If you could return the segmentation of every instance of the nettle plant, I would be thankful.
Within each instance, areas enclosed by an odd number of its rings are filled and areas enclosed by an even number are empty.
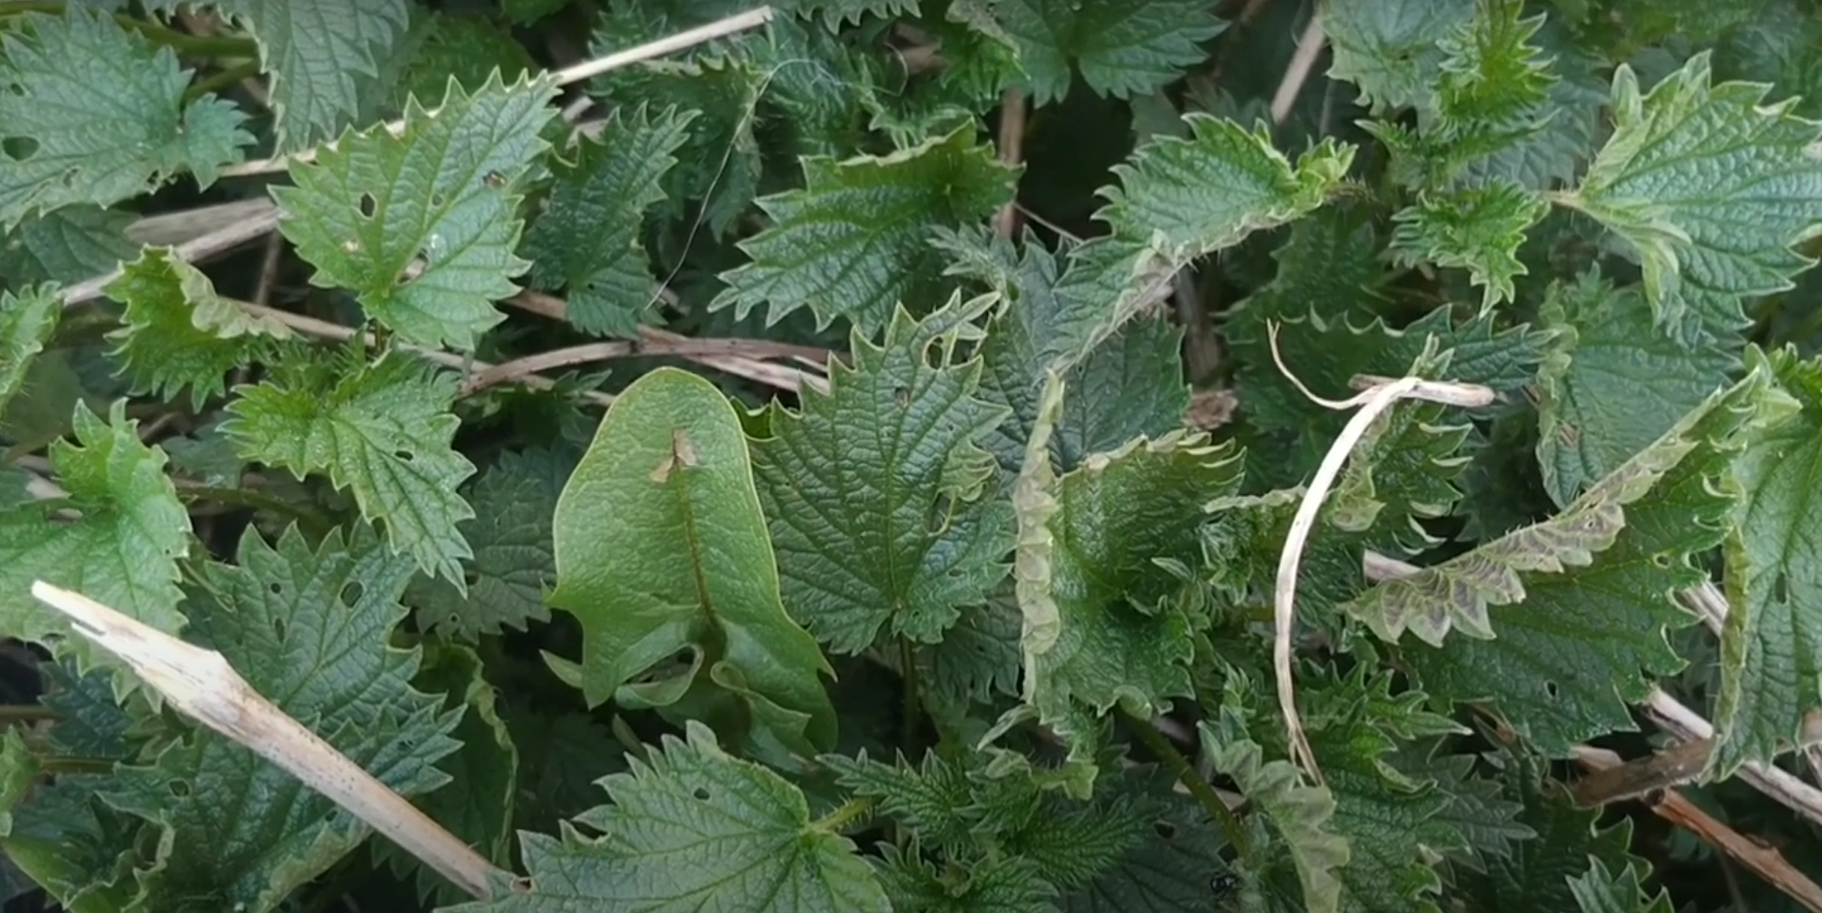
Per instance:
[[[0,632],[13,638],[0,777],[9,896],[72,911],[586,910],[847,911],[1815,911],[1822,802],[1804,767],[1822,720],[1822,315],[1811,242],[1822,210],[1822,16],[1811,2],[1047,0],[799,0],[756,10],[719,2],[508,0],[433,8],[408,1],[0,3]],[[268,735],[220,735],[90,621],[71,628],[56,587],[222,658],[262,697],[421,813],[384,820],[329,798],[274,762]],[[407,830],[443,835],[471,857],[465,878],[402,847]]]

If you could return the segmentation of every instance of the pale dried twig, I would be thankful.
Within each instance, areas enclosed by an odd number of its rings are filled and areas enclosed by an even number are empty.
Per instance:
[[[785,357],[828,360],[829,352],[809,347],[757,339],[719,338],[694,338],[646,331],[640,341],[615,341],[591,343],[538,353],[488,367],[473,374],[463,385],[460,396],[468,396],[492,386],[551,369],[636,356],[669,355],[690,358],[738,357],[744,359],[756,359]]]
[[[1822,913],[1822,888],[1789,863],[1778,851],[1742,834],[1704,812],[1677,791],[1667,789],[1658,800],[1650,803],[1651,810],[1661,818],[1695,835],[1752,871],[1766,882],[1816,913]],[[1576,761],[1593,772],[1590,778],[1621,769],[1624,765],[1618,755],[1605,749],[1579,745],[1573,747]]]
[[[1274,125],[1281,125],[1288,117],[1290,110],[1301,91],[1325,45],[1326,36],[1323,30],[1322,14],[1320,8],[1312,12],[1311,17],[1298,41],[1294,54],[1274,94],[1270,107],[1271,118]]]
[[[237,216],[225,225],[184,241],[173,248],[173,257],[186,262],[193,262],[235,247],[265,235],[277,225],[279,213],[275,204],[264,200],[262,206],[247,205],[236,209]],[[71,307],[103,297],[105,288],[122,274],[122,269],[118,268],[67,287],[60,293],[64,307]]]
[[[761,7],[728,17],[651,42],[556,71],[548,76],[559,86],[584,80],[625,66],[660,57],[725,36],[761,26],[769,22],[774,14],[770,5]],[[248,176],[280,172],[294,162],[312,163],[320,149],[335,148],[333,142],[293,154],[245,162],[221,170],[226,177]],[[393,136],[402,135],[405,125],[402,119],[385,123],[384,129]]]
[[[1313,393],[1284,365],[1277,344],[1277,324],[1267,324],[1271,351],[1277,369],[1301,392],[1315,403],[1337,411],[1360,407],[1343,428],[1320,463],[1295,512],[1281,553],[1274,590],[1274,628],[1273,663],[1279,704],[1294,758],[1318,785],[1324,782],[1295,707],[1292,661],[1295,613],[1294,602],[1301,554],[1327,494],[1354,449],[1380,415],[1402,399],[1414,399],[1471,408],[1489,405],[1496,399],[1493,391],[1485,386],[1431,381],[1411,376],[1375,383],[1358,395],[1347,400],[1328,400]]]
[[[491,878],[512,874],[497,868],[410,803],[254,690],[220,653],[191,645],[79,594],[37,580],[32,587],[33,596],[72,619],[76,632],[124,661],[144,681],[180,712],[276,765],[362,821],[476,899],[491,897]]]

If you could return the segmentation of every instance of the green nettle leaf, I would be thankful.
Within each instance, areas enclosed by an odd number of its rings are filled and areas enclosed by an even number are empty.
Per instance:
[[[212,282],[197,268],[177,257],[173,248],[145,248],[135,261],[122,265],[122,274],[105,288],[106,295],[124,304],[123,327],[108,336],[117,344],[114,354],[137,392],[153,392],[170,401],[188,387],[192,409],[200,410],[210,397],[225,393],[227,373],[274,351],[270,341],[294,339],[293,331],[276,320],[254,316],[216,293]]]
[[[1187,139],[1158,133],[1135,151],[1128,162],[1113,166],[1122,183],[1098,191],[1109,202],[1096,213],[1115,233],[1074,246],[1056,289],[1061,305],[1056,338],[1045,344],[1046,364],[1069,368],[1140,312],[1157,302],[1175,273],[1199,258],[1234,245],[1253,234],[1301,218],[1320,207],[1339,186],[1353,159],[1354,147],[1327,139],[1305,151],[1294,164],[1275,148],[1263,122],[1250,131],[1233,122],[1194,112],[1183,116],[1191,134]]]
[[[273,547],[250,528],[241,539],[237,566],[208,563],[184,608],[191,617],[190,640],[221,653],[251,686],[393,790],[409,798],[437,789],[450,780],[435,764],[460,746],[450,734],[459,712],[442,710],[442,700],[412,688],[420,654],[389,645],[390,634],[406,613],[397,600],[414,566],[387,551],[370,530],[358,527],[346,542],[338,529],[313,550],[295,529],[286,530]],[[135,910],[147,913],[176,909],[230,909],[261,913],[276,910],[290,893],[320,875],[367,837],[368,827],[281,769],[242,746],[204,729],[162,749],[144,766],[120,765],[103,791],[107,803],[147,821],[153,836],[140,843]]]
[[[28,217],[73,204],[111,205],[151,190],[178,173],[189,171],[204,188],[213,183],[220,167],[237,162],[252,137],[240,128],[246,116],[230,103],[209,94],[186,105],[183,96],[190,80],[170,47],[156,49],[143,37],[122,27],[108,14],[72,5],[60,18],[32,12],[10,20],[14,26],[0,33],[0,185],[0,231],[10,232]]]
[[[1190,694],[1191,613],[1182,601],[1193,583],[1166,572],[1160,565],[1187,568],[1201,564],[1200,528],[1211,500],[1237,492],[1241,479],[1240,454],[1230,445],[1210,446],[1204,437],[1175,432],[1155,441],[1140,439],[1113,453],[1093,455],[1054,483],[1055,512],[1047,518],[1051,538],[1048,576],[1035,582],[1056,613],[1054,635],[1026,636],[1026,698],[1047,721],[1064,718],[1077,703],[1103,714],[1117,702],[1144,716],[1162,712],[1171,697]]]
[[[1661,887],[1655,896],[1645,896],[1640,865],[1629,862],[1618,875],[1612,874],[1604,860],[1591,856],[1591,867],[1586,873],[1570,878],[1569,882],[1572,893],[1582,913],[1673,913],[1674,908],[1667,893]]]
[[[426,814],[496,866],[509,867],[521,756],[500,713],[498,694],[485,677],[481,659],[472,648],[436,644],[428,650],[413,686],[428,694],[442,695],[445,711],[462,715],[450,734],[461,746],[437,765],[451,780],[450,786],[429,792],[415,803]],[[455,885],[387,840],[372,841],[376,856],[384,858],[394,873],[414,880],[420,901],[435,896],[440,903],[455,903],[468,898]]]
[[[420,620],[446,634],[472,639],[510,629],[525,630],[529,623],[549,619],[544,597],[556,580],[552,517],[562,490],[578,457],[568,447],[510,451],[479,473],[466,494],[475,516],[460,523],[460,532],[474,550],[469,570],[464,574],[466,594],[443,578],[420,576],[407,591],[406,601],[417,609]]]
[[[1263,123],[1250,130],[1235,122],[1193,112],[1183,116],[1192,134],[1186,139],[1161,134],[1135,150],[1129,162],[1113,167],[1121,182],[1099,192],[1109,202],[1096,214],[1120,236],[1150,243],[1156,253],[1175,263],[1183,263],[1235,244],[1253,232],[1268,229],[1304,216],[1327,200],[1352,165],[1355,147],[1326,139],[1300,155],[1295,164],[1275,147]]]
[[[1464,908],[1475,913],[1532,913],[1539,910],[1572,910],[1576,901],[1574,882],[1598,864],[1606,863],[1606,872],[1631,866],[1627,850],[1632,825],[1626,819],[1606,829],[1595,829],[1601,809],[1577,809],[1559,785],[1542,777],[1535,760],[1519,756],[1505,756],[1500,759],[1510,768],[1505,778],[1523,808],[1517,821],[1534,831],[1535,838],[1519,842],[1510,855],[1487,859],[1484,869],[1456,869],[1456,892]]]
[[[1012,515],[1005,500],[981,497],[996,473],[991,455],[977,445],[1007,418],[1007,410],[976,396],[982,370],[980,360],[956,361],[953,348],[992,299],[958,299],[920,323],[899,307],[879,347],[853,333],[853,366],[831,364],[828,394],[802,390],[800,412],[775,406],[770,415],[770,435],[753,442],[754,471],[776,553],[785,604],[792,614],[835,652],[858,653],[872,646],[882,631],[922,643],[938,643],[965,608],[982,604],[1007,573],[1004,557],[1012,542]]]
[[[837,720],[819,674],[832,672],[812,637],[788,617],[780,599],[777,567],[756,491],[740,420],[726,397],[700,376],[665,367],[641,376],[616,399],[559,498],[553,522],[558,583],[549,604],[576,615],[583,628],[580,686],[590,706],[606,701],[712,714],[763,748],[803,752],[833,743]],[[691,658],[681,669],[662,665],[682,651]]]
[[[166,456],[161,449],[141,443],[135,422],[125,419],[125,400],[118,400],[105,420],[80,405],[74,412],[73,429],[76,443],[58,439],[49,449],[51,465],[68,498],[20,504],[0,513],[0,628],[7,636],[41,642],[52,632],[67,631],[67,626],[29,594],[33,581],[39,579],[81,593],[161,631],[175,635],[184,627],[178,563],[189,554],[191,531],[189,517],[164,471]],[[75,639],[70,646],[86,656],[87,640]],[[59,518],[58,513],[69,508],[81,513],[78,519]]]
[[[1764,361],[1783,387],[1801,403],[1801,411],[1792,421],[1753,430],[1734,466],[1734,477],[1744,493],[1726,551],[1729,612],[1722,638],[1721,689],[1715,705],[1716,745],[1711,766],[1718,776],[1728,776],[1745,761],[1767,761],[1796,738],[1804,714],[1822,705],[1822,617],[1814,610],[1822,596],[1822,507],[1815,480],[1822,475],[1822,361],[1800,361],[1790,349],[1764,356],[1749,348],[1749,358],[1756,369]]]
[[[1483,287],[1483,309],[1515,297],[1514,277],[1529,272],[1516,255],[1527,231],[1548,213],[1548,205],[1541,197],[1512,183],[1495,181],[1478,186],[1438,192],[1419,192],[1416,204],[1398,212],[1393,218],[1397,225],[1390,244],[1398,264],[1408,267],[1427,262],[1442,266],[1469,270],[1472,283]]]
[[[1490,133],[1500,141],[1523,137],[1536,127],[1536,116],[1556,78],[1550,71],[1550,59],[1540,59],[1542,51],[1529,43],[1545,21],[1543,13],[1525,20],[1523,0],[1485,0],[1474,5],[1474,20],[1458,25],[1438,44],[1444,54],[1435,88],[1436,129],[1445,139],[1486,143]]]
[[[1358,87],[1362,101],[1379,113],[1402,107],[1428,108],[1432,105],[1446,55],[1445,40],[1474,18],[1476,5],[1445,0],[1379,0],[1375,2],[1337,2],[1324,3],[1324,30],[1334,50],[1329,78],[1352,82]]]
[[[974,128],[966,126],[918,146],[882,156],[864,156],[842,161],[818,157],[802,159],[806,186],[758,200],[774,224],[739,244],[752,260],[720,276],[730,286],[713,300],[712,308],[733,306],[738,318],[764,303],[769,325],[802,306],[813,309],[819,329],[839,318],[849,319],[864,336],[873,337],[891,320],[895,304],[921,308],[941,302],[943,257],[928,241],[934,230],[977,222],[1010,199],[1018,169],[996,161],[990,148],[976,142]]]
[[[956,234],[941,235],[936,243],[959,258],[949,272],[979,279],[1008,302],[990,324],[979,351],[985,369],[981,384],[984,397],[1012,408],[1013,413],[985,443],[1001,464],[1008,482],[1017,474],[1034,423],[1047,361],[1047,346],[1062,333],[1066,303],[1055,293],[1059,278],[1056,258],[1028,233],[1018,253],[1006,239]],[[1065,384],[1072,394],[1065,399],[1051,446],[1052,459],[1066,472],[1092,453],[1114,451],[1136,437],[1159,437],[1180,426],[1190,398],[1182,379],[1181,334],[1166,319],[1135,319],[1066,373]]]
[[[726,754],[708,727],[693,720],[685,725],[687,741],[666,734],[661,750],[631,764],[631,772],[613,774],[600,781],[612,801],[576,818],[605,836],[592,840],[566,825],[560,839],[536,833],[521,834],[522,853],[532,888],[523,894],[501,889],[498,899],[449,908],[449,913],[558,913],[562,911],[629,908],[722,911],[741,913],[788,909],[805,913],[889,913],[892,908],[877,878],[838,829],[840,820],[812,821],[806,799],[796,787],[763,766]]]
[[[1347,607],[1383,637],[1391,638],[1408,628],[1429,643],[1405,645],[1407,667],[1427,693],[1451,701],[1492,701],[1517,731],[1550,756],[1562,757],[1578,739],[1635,727],[1627,705],[1648,696],[1650,677],[1678,672],[1685,662],[1666,642],[1666,628],[1686,626],[1696,619],[1673,603],[1670,593],[1706,580],[1695,559],[1720,543],[1737,498],[1724,481],[1743,430],[1774,419],[1787,408],[1768,383],[1768,372],[1759,369],[1733,387],[1719,393],[1557,515],[1403,579],[1380,584]],[[1475,635],[1434,647],[1451,625]]]
[[[30,365],[53,335],[61,317],[62,306],[54,286],[44,285],[24,288],[17,294],[11,291],[0,291],[0,413],[4,412],[7,402],[25,388]]]
[[[793,13],[801,17],[818,19],[831,31],[837,31],[850,22],[857,25],[869,16],[883,19],[915,12],[919,0],[781,0],[776,6],[779,10]]]
[[[1061,100],[1071,85],[1071,64],[1078,68],[1086,84],[1099,94],[1122,98],[1144,94],[1173,81],[1206,56],[1200,44],[1220,34],[1226,25],[1211,14],[1209,5],[1191,0],[1000,0],[991,7],[1005,33],[1014,41],[1019,61],[1029,79],[1032,103],[1042,105]]]
[[[1306,913],[1339,913],[1342,894],[1341,874],[1351,862],[1350,842],[1333,831],[1337,802],[1327,788],[1303,785],[1296,767],[1287,760],[1265,760],[1260,744],[1243,738],[1222,738],[1207,721],[1198,727],[1203,750],[1216,769],[1231,777],[1276,835],[1269,849],[1255,845],[1253,852],[1258,858],[1245,858],[1241,862],[1258,872],[1267,872],[1286,857],[1297,873]],[[1231,719],[1224,719],[1221,730],[1240,730]],[[1285,854],[1267,858],[1267,852]]]
[[[406,30],[411,6],[406,0],[218,0],[210,4],[244,27],[258,42],[264,69],[271,74],[271,91],[280,151],[295,151],[336,137],[373,105],[374,99],[363,97],[363,90],[371,92],[380,70],[379,61]]]
[[[1739,366],[1738,337],[1728,332],[1726,345],[1706,338],[1687,344],[1654,328],[1651,310],[1635,285],[1617,290],[1594,271],[1571,283],[1554,283],[1540,310],[1540,325],[1557,336],[1538,376],[1538,439],[1536,451],[1545,486],[1558,504],[1568,504],[1586,485],[1605,476],[1658,437],[1723,384]]]
[[[628,108],[642,103],[657,108],[667,106],[698,113],[691,121],[688,140],[676,153],[677,164],[666,172],[664,200],[654,210],[668,220],[688,220],[692,227],[705,224],[714,237],[725,236],[748,209],[759,189],[761,155],[753,127],[761,94],[767,90],[773,72],[740,55],[721,55],[682,60],[653,60],[607,74],[594,82],[608,88],[590,90],[608,103]],[[598,33],[594,52],[601,54],[629,48],[626,36]],[[670,35],[670,30],[649,35],[653,39]],[[701,203],[700,214],[687,205],[692,203]]]
[[[238,387],[221,428],[243,458],[290,471],[298,479],[324,472],[337,489],[351,489],[363,517],[383,525],[393,550],[410,554],[427,573],[445,578],[466,592],[461,562],[473,554],[458,525],[475,514],[456,489],[476,468],[450,444],[460,420],[449,410],[456,391],[456,376],[401,351],[389,352],[368,365],[359,360],[356,349],[340,352],[298,349],[272,367],[271,377],[257,385]]]
[[[1766,84],[1735,82],[1711,84],[1710,54],[1704,50],[1642,95],[1638,76],[1628,64],[1618,67],[1612,82],[1613,135],[1596,155],[1579,187],[1557,200],[1600,221],[1635,250],[1643,271],[1646,294],[1659,322],[1684,339],[1745,327],[1740,299],[1790,289],[1793,276],[1815,262],[1791,247],[1819,230],[1814,214],[1822,204],[1822,156],[1816,145],[1822,126],[1791,114],[1795,98],[1765,105]]]
[[[545,289],[568,288],[567,320],[587,333],[635,338],[647,308],[656,300],[648,259],[639,235],[646,209],[664,199],[663,181],[677,162],[675,154],[688,138],[687,128],[697,112],[667,109],[653,116],[643,106],[627,113],[617,109],[608,119],[599,142],[583,140],[574,163],[558,162],[553,166],[556,176],[546,209],[525,234],[523,251],[532,264],[531,281]]]
[[[1096,785],[1096,796],[1131,797],[1141,809],[1150,811],[1149,825],[1141,828],[1138,840],[1111,867],[1097,875],[1093,881],[1068,894],[1061,906],[1065,913],[1127,913],[1132,910],[1153,913],[1208,913],[1211,894],[1221,901],[1221,888],[1212,888],[1233,876],[1222,877],[1215,862],[1225,841],[1196,802],[1173,792],[1176,778],[1154,768],[1139,768],[1109,775]]]
[[[279,228],[315,268],[312,285],[354,290],[366,312],[407,341],[423,346],[473,348],[479,335],[505,318],[491,304],[520,290],[511,280],[531,264],[513,254],[521,231],[518,183],[549,145],[539,133],[556,112],[549,104],[557,90],[547,78],[504,85],[496,75],[471,94],[452,80],[440,106],[427,112],[415,97],[406,109],[404,134],[396,137],[380,127],[341,136],[335,148],[321,151],[314,162],[292,164],[294,187],[274,186],[270,192],[287,213]]]
[[[1437,913],[1435,898],[1442,886],[1433,863],[1445,854],[1469,849],[1467,839],[1442,816],[1455,804],[1455,797],[1437,780],[1407,776],[1388,765],[1386,755],[1414,730],[1426,735],[1463,731],[1446,718],[1425,713],[1420,707],[1425,696],[1415,691],[1389,697],[1390,676],[1369,677],[1363,666],[1356,673],[1307,694],[1312,718],[1320,720],[1309,736],[1336,807],[1330,828],[1348,841],[1349,863],[1336,872],[1342,884],[1343,910]]]
[[[1044,880],[1028,860],[1011,856],[976,864],[960,875],[953,866],[943,871],[931,863],[888,846],[882,850],[883,862],[875,865],[893,913],[1053,913],[1055,889]]]
[[[25,221],[10,231],[0,231],[0,286],[17,288],[26,284],[48,281],[74,283],[111,270],[122,261],[131,259],[140,248],[126,237],[126,230],[134,218],[128,213],[81,203],[66,205]]]

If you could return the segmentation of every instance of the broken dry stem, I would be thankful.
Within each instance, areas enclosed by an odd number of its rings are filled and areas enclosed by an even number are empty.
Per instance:
[[[37,580],[32,595],[73,620],[76,632],[124,661],[145,682],[180,712],[275,764],[374,829],[470,895],[483,900],[491,896],[490,876],[507,875],[336,749],[253,690],[220,653],[188,644],[79,594]]]
[[[1269,323],[1268,332],[1273,360],[1280,372],[1307,398],[1329,409],[1342,410],[1358,407],[1324,456],[1296,510],[1281,553],[1274,590],[1273,666],[1279,703],[1294,761],[1320,786],[1323,780],[1295,705],[1292,661],[1295,614],[1294,601],[1301,555],[1326,496],[1353,451],[1377,419],[1401,399],[1414,399],[1472,408],[1492,404],[1496,394],[1484,386],[1431,381],[1409,376],[1391,380],[1377,380],[1356,396],[1346,400],[1330,400],[1314,394],[1285,366],[1277,345],[1277,323]]]

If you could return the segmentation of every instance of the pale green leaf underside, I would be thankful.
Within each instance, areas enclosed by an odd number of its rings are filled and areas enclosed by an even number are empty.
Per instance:
[[[548,602],[578,617],[583,631],[581,686],[589,705],[600,704],[644,674],[660,675],[659,665],[684,650],[695,657],[685,672],[688,687],[715,695],[732,684],[733,698],[746,704],[756,739],[795,747],[831,744],[835,731],[834,711],[819,676],[829,668],[812,637],[788,617],[780,600],[776,563],[752,477],[744,432],[729,400],[705,379],[672,367],[644,374],[617,397],[558,500],[554,521],[557,585]],[[782,730],[770,708],[780,708],[796,722]]]
[[[363,516],[383,526],[393,550],[410,554],[425,571],[459,585],[464,578],[460,562],[473,554],[458,525],[474,513],[456,489],[475,469],[450,443],[460,421],[448,410],[455,395],[456,378],[403,352],[392,352],[370,364],[298,349],[269,379],[257,385],[239,387],[222,428],[243,458],[288,470],[297,477],[323,472],[337,488],[351,489]]]
[[[800,307],[811,308],[820,327],[844,317],[871,338],[890,321],[894,306],[927,304],[945,263],[929,242],[933,230],[982,220],[1010,198],[1017,170],[996,161],[990,148],[977,142],[973,128],[957,129],[944,136],[882,157],[864,156],[842,161],[818,157],[803,158],[805,187],[759,199],[773,225],[739,244],[752,261],[722,274],[729,287],[715,299],[713,307],[733,306],[739,318],[761,303],[768,305],[767,320],[771,324]]]
[[[1297,768],[1285,760],[1265,760],[1261,747],[1253,741],[1215,742],[1215,732],[1205,721],[1199,731],[1203,749],[1218,770],[1232,777],[1241,791],[1282,838],[1282,843],[1274,842],[1273,849],[1287,852],[1298,874],[1307,913],[1339,913],[1342,887],[1340,872],[1351,860],[1350,844],[1334,831],[1336,800],[1327,788],[1302,784]],[[1268,860],[1251,859],[1248,864],[1264,870]]]
[[[358,528],[350,541],[337,530],[313,550],[293,527],[272,547],[250,528],[241,540],[238,566],[208,563],[201,574],[206,582],[184,606],[193,619],[189,639],[222,655],[256,689],[394,791],[409,798],[443,785],[449,778],[434,764],[459,746],[448,734],[457,718],[441,709],[441,700],[411,688],[420,656],[391,646],[388,639],[406,611],[396,600],[414,566],[388,553],[368,528]],[[204,730],[167,748],[145,767],[124,766],[106,789],[108,801],[168,832],[172,842],[152,859],[140,858],[142,896],[137,909],[155,913],[207,896],[221,908],[267,913],[358,845],[367,827],[289,774],[237,743]]]
[[[407,30],[409,0],[219,0],[212,5],[245,26],[260,45],[263,67],[270,75],[279,151],[294,151],[335,137],[374,106],[375,99],[361,97],[362,90],[373,91],[379,71],[378,61]]]
[[[1661,440],[1596,485],[1557,517],[1519,530],[1441,567],[1420,572],[1412,589],[1389,583],[1399,595],[1386,602],[1428,622],[1463,607],[1494,606],[1486,617],[1494,639],[1457,638],[1439,649],[1419,642],[1405,647],[1406,666],[1431,696],[1455,702],[1490,701],[1520,735],[1551,757],[1564,757],[1573,743],[1601,733],[1631,730],[1635,724],[1628,704],[1646,699],[1654,679],[1677,672],[1686,662],[1667,642],[1667,630],[1693,624],[1697,619],[1674,601],[1673,594],[1708,579],[1696,558],[1720,544],[1737,497],[1725,478],[1744,431],[1788,412],[1788,401],[1768,385],[1768,372],[1759,370],[1702,405]],[[1371,605],[1379,589],[1362,602]]]
[[[1629,523],[1634,504],[1645,503],[1649,509],[1692,494],[1665,487],[1677,469],[1705,463],[1761,406],[1768,385],[1762,372],[1707,398],[1655,441],[1614,470],[1553,517],[1502,536],[1464,554],[1402,578],[1383,582],[1348,603],[1345,610],[1368,624],[1382,639],[1397,640],[1407,629],[1431,646],[1439,646],[1452,628],[1476,638],[1494,637],[1488,609],[1527,602],[1527,585],[1541,577],[1567,577],[1569,583],[1616,543]],[[1664,571],[1669,574],[1702,546],[1696,540],[1675,549],[1665,542]],[[1702,542],[1712,537],[1711,533],[1691,529],[1687,534]],[[1684,507],[1699,509],[1707,499],[1698,495]],[[1643,590],[1637,598],[1650,599]]]
[[[1232,446],[1210,446],[1201,436],[1186,437],[1179,431],[1155,441],[1137,440],[1114,453],[1092,455],[1053,484],[1057,509],[1047,520],[1051,536],[1049,577],[1042,583],[1057,612],[1058,630],[1054,643],[1039,651],[1027,646],[1027,697],[1050,718],[1058,718],[1070,702],[1085,704],[1100,713],[1123,700],[1142,713],[1161,712],[1168,698],[1189,692],[1188,662],[1192,654],[1189,617],[1174,601],[1182,584],[1154,563],[1161,561],[1192,567],[1201,560],[1199,532],[1208,502],[1238,490],[1241,460]]]
[[[754,471],[771,531],[786,608],[835,652],[858,653],[871,647],[880,633],[936,644],[965,608],[981,605],[1007,572],[1002,556],[1011,545],[1011,511],[1002,499],[980,497],[995,470],[989,454],[976,445],[1008,416],[1006,410],[977,396],[981,362],[929,364],[928,350],[955,344],[950,322],[978,313],[985,301],[952,304],[921,323],[899,308],[879,347],[855,333],[853,366],[832,364],[829,394],[803,390],[800,411],[773,409],[770,437],[754,442]]]
[[[1796,740],[1804,714],[1822,705],[1822,585],[1822,362],[1798,360],[1789,349],[1765,357],[1752,350],[1751,362],[1767,361],[1783,387],[1803,404],[1795,419],[1751,435],[1733,470],[1744,495],[1734,520],[1739,524],[1726,552],[1730,611],[1722,637],[1721,687],[1715,710],[1716,745],[1711,766],[1716,775],[1729,776],[1743,761],[1768,761]]]
[[[0,291],[0,415],[10,399],[23,390],[30,365],[53,335],[62,313],[62,306],[54,286],[44,285],[13,291]]]
[[[209,186],[220,167],[237,161],[251,137],[240,128],[245,116],[227,102],[208,95],[186,106],[182,96],[190,81],[170,48],[154,49],[143,37],[125,30],[109,15],[72,6],[62,18],[28,12],[0,36],[0,231],[10,231],[26,217],[73,204],[110,205],[148,191],[178,173],[193,171],[200,185]]]
[[[1433,107],[1445,52],[1442,40],[1474,18],[1474,5],[1444,0],[1332,0],[1324,5],[1324,31],[1333,46],[1333,61],[1329,70],[1329,78],[1352,82],[1358,87],[1363,103],[1371,105],[1377,114],[1396,107]]]
[[[604,834],[593,840],[566,826],[561,838],[525,833],[521,842],[532,889],[523,895],[501,890],[499,899],[451,908],[449,913],[580,913],[593,910],[634,909],[667,913],[760,913],[774,910],[801,913],[888,913],[892,909],[874,874],[847,838],[810,820],[808,804],[800,790],[763,766],[726,754],[708,727],[692,720],[685,725],[687,741],[666,734],[661,750],[631,764],[631,772],[608,775],[601,783],[612,801],[579,816],[578,821]]]
[[[193,409],[200,410],[209,397],[226,391],[226,373],[249,362],[273,340],[294,338],[289,328],[275,320],[257,317],[217,295],[212,282],[196,267],[176,257],[173,248],[145,248],[136,260],[122,265],[122,274],[104,289],[109,297],[124,304],[123,327],[108,336],[117,344],[113,353],[138,392],[153,392],[170,401],[188,387]]]
[[[1071,65],[1079,69],[1088,87],[1103,95],[1126,98],[1153,90],[1178,78],[1182,70],[1201,61],[1205,55],[1199,44],[1219,34],[1225,25],[1211,15],[1209,5],[1195,0],[1007,0],[992,7],[1005,34],[1012,38],[1020,64],[1030,80],[1032,103],[1042,105],[1061,100],[1071,84]]]
[[[50,447],[50,459],[59,483],[69,494],[69,500],[20,504],[0,513],[0,630],[10,636],[41,643],[50,632],[68,633],[67,623],[31,596],[31,584],[39,579],[83,594],[166,633],[177,634],[186,623],[179,609],[178,562],[188,554],[191,537],[189,517],[165,471],[166,454],[141,442],[136,423],[125,419],[125,400],[119,400],[106,420],[79,406],[74,417],[75,444],[61,439]],[[64,507],[81,511],[81,519],[63,522],[53,515]],[[86,639],[70,642],[86,656]]]
[[[1699,53],[1644,94],[1635,71],[1622,64],[1613,78],[1611,101],[1615,123],[1613,135],[1596,155],[1582,183],[1564,202],[1599,220],[1638,252],[1648,298],[1662,323],[1683,337],[1744,326],[1740,299],[1789,289],[1792,277],[1814,261],[1790,248],[1816,231],[1815,213],[1822,207],[1822,154],[1816,147],[1822,126],[1789,113],[1793,98],[1765,106],[1766,85],[1740,82],[1712,83],[1709,53]]]
[[[549,145],[539,133],[553,116],[554,85],[547,79],[503,85],[497,74],[470,94],[452,80],[443,102],[431,113],[413,99],[402,136],[391,136],[382,126],[341,137],[336,147],[319,153],[314,163],[292,165],[294,187],[276,186],[270,192],[286,212],[279,228],[316,271],[310,281],[317,286],[353,290],[367,313],[407,341],[427,347],[473,348],[480,334],[504,319],[491,303],[520,291],[512,280],[530,265],[514,253],[523,226],[518,215],[519,181]]]

